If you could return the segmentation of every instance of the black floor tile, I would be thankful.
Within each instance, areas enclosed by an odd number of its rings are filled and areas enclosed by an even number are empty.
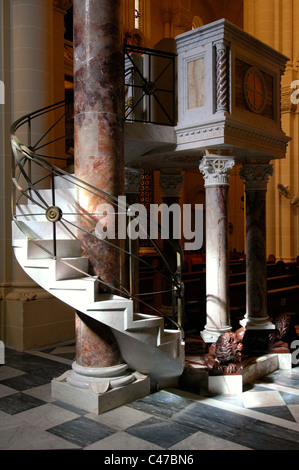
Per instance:
[[[47,430],[48,432],[79,446],[83,448],[107,437],[113,435],[116,431],[109,427],[103,424],[84,417],[80,417],[62,424]]]
[[[55,406],[58,406],[66,410],[70,411],[79,415],[84,415],[88,413],[87,411],[80,409],[79,409],[72,405],[64,402],[59,401],[55,401]]]
[[[126,432],[134,436],[142,439],[149,442],[160,446],[166,449],[185,439],[194,433],[194,430],[187,427],[178,423],[171,422],[166,419],[160,419],[156,417],[153,417],[146,420],[127,429],[126,428]]]
[[[14,415],[21,412],[26,411],[31,409],[45,404],[45,402],[41,400],[19,392],[5,397],[0,398],[0,410],[1,410],[11,415]]]
[[[50,381],[55,377],[62,375],[67,369],[68,371],[70,367],[69,365],[60,363],[56,361],[53,356],[53,360],[27,353],[15,351],[9,349],[5,351],[5,365],[30,374],[39,375]]]
[[[272,424],[257,420],[252,425],[241,429],[233,438],[233,442],[243,445],[245,445],[254,450],[280,450],[278,451],[287,450],[299,450],[299,432]]]
[[[208,405],[196,402],[186,408],[172,417],[172,420],[178,423],[183,424],[191,428],[195,431],[201,431],[214,436],[233,441],[234,435],[241,429],[252,424],[255,420],[246,416],[221,409]]]
[[[250,408],[252,409],[261,413],[262,413],[275,417],[290,421],[296,422],[295,418],[294,417],[287,406],[264,406],[266,407],[262,407]]]
[[[299,395],[291,394],[293,393],[284,392],[280,392],[280,394],[282,397],[284,401],[287,405],[295,404],[299,404]],[[298,380],[299,382],[299,379]]]
[[[173,414],[177,413],[182,410],[187,406],[195,401],[186,398],[175,395],[176,394],[160,391],[135,401],[128,405],[137,409],[156,416],[164,418],[168,418],[173,416]]]
[[[31,374],[25,373],[25,374],[14,377],[7,379],[1,381],[1,384],[19,391],[23,391],[35,387],[47,384],[49,381],[48,377],[44,377],[40,375]]]

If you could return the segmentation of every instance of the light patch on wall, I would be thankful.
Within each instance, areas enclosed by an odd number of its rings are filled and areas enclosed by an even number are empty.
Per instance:
[[[3,81],[0,80],[0,104],[4,104],[5,102],[5,89]]]
[[[203,106],[205,102],[204,89],[204,58],[199,58],[199,59],[188,62],[188,109],[197,108]]]
[[[135,27],[136,29],[140,29],[140,20],[141,16],[140,7],[140,0],[135,0]]]

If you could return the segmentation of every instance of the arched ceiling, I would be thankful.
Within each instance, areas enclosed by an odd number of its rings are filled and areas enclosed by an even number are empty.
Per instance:
[[[217,20],[223,18],[240,27],[243,28],[243,0],[191,0],[191,10],[193,15],[198,15],[203,21],[205,25],[209,23]]]

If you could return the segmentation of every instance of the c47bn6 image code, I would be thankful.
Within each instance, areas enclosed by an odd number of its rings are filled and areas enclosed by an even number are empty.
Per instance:
[[[193,455],[189,455],[169,454],[159,454],[157,455],[153,454],[148,456],[148,458],[147,463],[152,464],[173,465],[185,464],[186,465],[191,465],[195,462],[194,461]]]

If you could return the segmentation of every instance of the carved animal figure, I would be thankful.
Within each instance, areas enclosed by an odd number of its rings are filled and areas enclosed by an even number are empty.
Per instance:
[[[277,316],[275,323],[275,330],[270,333],[269,342],[269,350],[272,352],[290,352],[288,343],[282,340],[286,337],[290,330],[290,325],[291,319],[290,315],[284,313]]]
[[[209,372],[215,375],[230,374],[235,373],[242,368],[236,364],[240,360],[242,348],[243,347],[242,342],[245,332],[245,328],[241,328],[235,332],[227,332],[220,335],[216,342],[211,345],[208,354],[204,355],[204,360]]]

